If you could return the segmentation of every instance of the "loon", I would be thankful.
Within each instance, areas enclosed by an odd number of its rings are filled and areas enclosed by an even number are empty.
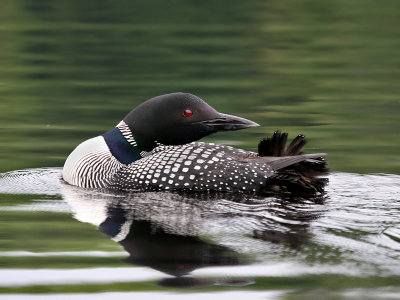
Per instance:
[[[271,138],[263,139],[258,146],[258,153],[212,143],[196,142],[214,132],[238,130],[259,126],[259,124],[243,118],[218,112],[199,97],[188,93],[171,93],[152,98],[144,102],[131,111],[115,128],[99,136],[86,140],[76,147],[66,160],[63,168],[62,177],[69,184],[84,188],[106,189],[131,192],[158,191],[173,191],[255,193],[265,194],[292,190],[298,190],[313,194],[322,193],[326,181],[318,175],[326,173],[324,153],[303,154],[302,150],[306,142],[301,134],[286,148],[287,133],[276,132]]]

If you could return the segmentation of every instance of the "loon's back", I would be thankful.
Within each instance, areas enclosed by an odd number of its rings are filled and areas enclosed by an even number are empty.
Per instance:
[[[158,146],[150,152],[144,153],[142,158],[127,165],[121,163],[107,150],[105,142],[101,142],[102,137],[91,139],[83,143],[75,149],[78,153],[73,152],[64,167],[64,179],[71,184],[86,188],[102,188],[121,191],[181,191],[206,192],[210,191],[266,194],[284,191],[313,194],[323,191],[326,179],[318,177],[327,173],[326,162],[321,158],[322,154],[303,155],[301,151],[305,142],[303,136],[298,136],[286,150],[280,133],[276,132],[272,139],[264,139],[259,146],[259,153],[272,150],[276,155],[261,156],[257,153],[222,145],[212,143],[194,142],[184,145],[174,146]],[[84,151],[95,145],[103,145],[98,152]],[[72,159],[82,153],[86,153],[78,160]],[[293,160],[298,162],[287,164]],[[276,150],[280,148],[285,150]]]
[[[233,148],[229,146],[218,145],[211,143],[193,142],[189,144],[178,146],[161,146],[156,148],[148,155],[140,160],[120,169],[107,184],[110,187],[122,190],[144,191],[153,190],[163,190],[220,191],[227,192],[248,191],[257,192],[265,186],[266,180],[275,172],[268,164],[250,160],[257,157],[256,153]]]
[[[85,188],[102,188],[125,191],[189,191],[200,192],[204,191],[265,193],[290,190],[294,191],[299,190],[312,193],[322,192],[326,182],[318,176],[327,172],[325,161],[320,157],[325,154],[303,154],[302,150],[305,144],[304,136],[299,136],[286,148],[287,134],[275,133],[272,138],[263,140],[259,145],[258,153],[242,150],[227,146],[208,143],[196,142],[199,138],[218,131],[237,130],[260,125],[251,121],[234,116],[218,113],[199,98],[191,94],[175,93],[152,98],[140,105],[129,114],[112,130],[102,135],[88,140],[79,145],[70,155],[66,161],[63,171],[63,178],[68,183]]]

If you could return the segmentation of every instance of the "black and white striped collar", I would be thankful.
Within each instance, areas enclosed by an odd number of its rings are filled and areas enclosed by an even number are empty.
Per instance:
[[[147,151],[142,149],[141,149],[140,145],[135,138],[131,130],[127,124],[122,120],[116,127],[118,128],[124,137],[131,146],[141,150],[139,151],[141,157],[145,157],[151,155],[152,151],[152,149]],[[156,141],[154,141],[154,148],[157,147],[164,147],[165,145]]]
[[[129,143],[130,144],[134,147],[136,147],[138,146],[136,141],[128,125],[122,120],[116,127],[120,130],[122,134]]]

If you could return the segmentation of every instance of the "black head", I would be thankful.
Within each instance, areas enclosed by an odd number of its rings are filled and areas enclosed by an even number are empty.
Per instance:
[[[127,115],[123,120],[130,128],[134,136],[146,141],[156,141],[166,145],[175,145],[184,144],[201,139],[201,138],[218,131],[223,131],[236,130],[259,126],[258,124],[243,118],[219,113],[197,96],[187,93],[172,93],[155,97],[148,100],[138,106]]]

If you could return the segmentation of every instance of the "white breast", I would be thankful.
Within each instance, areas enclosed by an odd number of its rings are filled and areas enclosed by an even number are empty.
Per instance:
[[[104,181],[111,177],[118,168],[122,165],[111,153],[102,135],[85,141],[76,147],[73,152],[69,155],[64,165],[63,172],[63,179],[70,184],[86,188],[98,188],[104,186]]]

